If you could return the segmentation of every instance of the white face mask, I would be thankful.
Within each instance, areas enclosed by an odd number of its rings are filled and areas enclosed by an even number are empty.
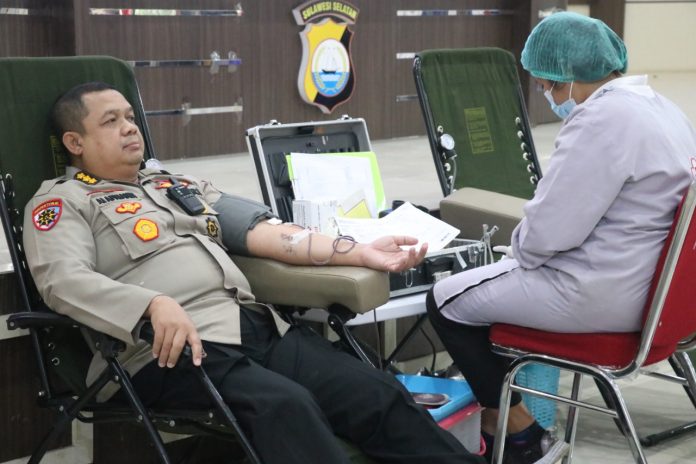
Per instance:
[[[552,90],[556,83],[548,90],[544,91],[544,95],[548,101],[550,105],[553,112],[562,119],[567,118],[570,113],[577,105],[575,101],[571,96],[572,92],[573,82],[571,82],[569,97],[566,101],[559,105],[556,104],[551,93]]]

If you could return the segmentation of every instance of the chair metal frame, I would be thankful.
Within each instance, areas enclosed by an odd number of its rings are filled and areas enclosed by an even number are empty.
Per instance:
[[[610,367],[570,360],[544,354],[527,352],[493,343],[492,348],[495,353],[515,358],[509,366],[502,388],[496,436],[492,463],[502,463],[510,404],[513,392],[523,393],[564,403],[569,406],[564,440],[567,444],[564,463],[571,463],[577,427],[579,408],[587,409],[607,415],[613,418],[626,438],[635,461],[639,463],[647,463],[641,444],[648,446],[664,439],[674,437],[696,429],[696,422],[691,422],[648,437],[644,440],[640,440],[616,381],[636,375],[640,372],[684,386],[692,401],[696,394],[696,373],[685,351],[696,345],[696,339],[693,335],[681,341],[669,360],[678,375],[673,376],[659,373],[641,371],[651,350],[653,341],[682,249],[686,246],[685,240],[690,227],[696,227],[694,213],[696,206],[696,183],[692,183],[685,196],[680,214],[675,220],[674,234],[671,243],[665,243],[668,247],[665,260],[653,296],[647,309],[647,316],[640,337],[640,342],[635,356],[627,365]],[[515,377],[521,368],[532,363],[554,366],[573,373],[573,379],[570,397],[561,396],[513,384]],[[597,384],[607,405],[600,406],[578,399],[583,375],[591,376]]]

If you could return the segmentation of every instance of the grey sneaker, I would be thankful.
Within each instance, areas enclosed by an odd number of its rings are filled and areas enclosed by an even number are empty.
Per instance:
[[[542,450],[545,449],[543,457],[534,464],[555,464],[568,454],[570,447],[568,443],[562,440],[557,440],[555,437],[551,436],[551,440],[545,445],[542,439]]]

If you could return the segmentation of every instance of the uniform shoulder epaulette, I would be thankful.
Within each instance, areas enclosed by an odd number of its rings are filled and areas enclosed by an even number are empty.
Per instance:
[[[76,173],[74,177],[74,179],[88,185],[92,185],[96,184],[99,180],[99,179],[83,171],[79,171],[81,172]]]

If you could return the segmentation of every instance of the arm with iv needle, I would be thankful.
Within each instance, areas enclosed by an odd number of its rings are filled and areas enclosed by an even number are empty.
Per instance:
[[[323,264],[357,266],[362,266],[381,271],[398,272],[413,267],[423,259],[427,250],[427,245],[423,245],[417,251],[414,247],[404,251],[401,246],[416,245],[417,239],[405,236],[386,236],[367,244],[356,243],[351,237],[341,236],[335,238],[312,232],[290,223],[281,224],[276,220],[262,221],[247,233],[247,247],[251,255],[273,259],[290,264],[303,265],[319,265]]]
[[[392,235],[378,238],[366,244],[358,244],[351,237],[343,236],[336,238],[311,232],[291,223],[284,223],[274,216],[266,205],[246,199],[222,193],[213,204],[221,227],[222,241],[229,253],[273,259],[285,263],[299,265],[339,265],[362,266],[377,270],[397,272],[412,267],[423,259],[428,245],[412,250],[403,250],[402,246],[414,245],[419,241],[412,237]]]

